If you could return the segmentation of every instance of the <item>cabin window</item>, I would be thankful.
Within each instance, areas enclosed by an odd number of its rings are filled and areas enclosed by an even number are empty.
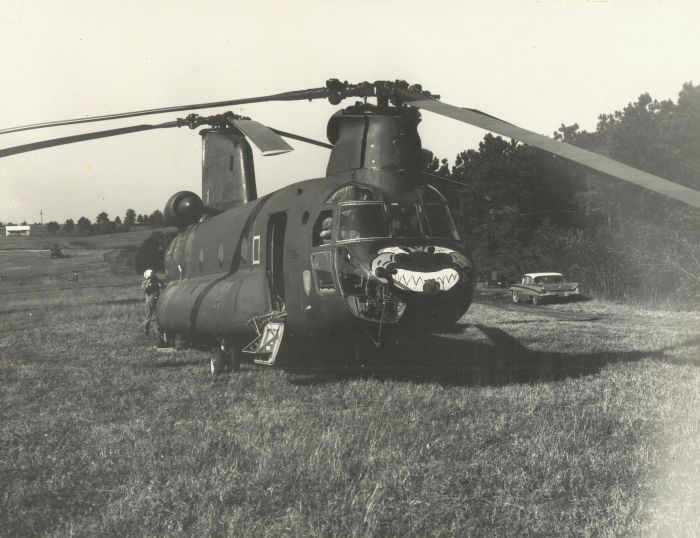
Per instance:
[[[425,235],[429,237],[438,237],[459,240],[459,235],[458,233],[447,206],[443,204],[424,204],[419,207],[419,212],[421,216],[421,222]]]
[[[252,264],[260,264],[260,236],[253,236],[252,249]]]
[[[345,204],[340,206],[340,212],[338,232],[338,241],[384,237],[389,237],[389,230],[386,206],[382,203],[369,202],[367,203]]]
[[[405,206],[401,206],[397,204],[391,204],[389,209],[390,211],[392,233],[394,237],[422,237],[417,210],[415,205]]]
[[[204,262],[204,254],[203,249],[200,249],[198,257],[198,261],[199,269],[200,273],[203,272]]]
[[[312,234],[312,246],[315,247],[330,244],[331,242],[333,223],[333,213],[331,209],[325,210],[320,213],[313,227]]]
[[[224,249],[223,244],[219,244],[218,254],[218,258],[217,256],[219,268],[221,269],[223,268],[224,258]]]
[[[331,259],[331,252],[327,251],[323,251],[321,252],[316,252],[312,254],[312,266],[317,290],[320,295],[329,295],[334,294],[336,290],[333,278]]]
[[[340,188],[331,195],[325,203],[334,204],[350,201],[381,201],[382,197],[380,193],[365,185],[351,184]]]

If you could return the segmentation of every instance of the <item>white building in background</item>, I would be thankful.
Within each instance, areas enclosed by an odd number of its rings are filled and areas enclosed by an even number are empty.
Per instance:
[[[15,226],[6,226],[5,228],[6,236],[30,236],[30,225],[17,225]]]

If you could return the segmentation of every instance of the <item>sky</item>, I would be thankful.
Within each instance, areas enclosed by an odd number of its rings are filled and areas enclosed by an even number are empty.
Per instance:
[[[402,79],[421,85],[450,104],[477,109],[550,137],[563,122],[593,131],[599,114],[620,109],[646,91],[656,99],[676,99],[684,81],[699,82],[700,1],[572,1],[316,0],[277,1],[263,0],[115,0],[109,1],[1,0],[0,5],[0,64],[5,69],[0,87],[0,128],[71,118],[257,96],[323,86],[328,77],[352,82]],[[161,209],[169,196],[179,190],[201,191],[201,141],[195,130],[171,129],[146,132],[58,147],[0,159],[0,222],[64,221],[105,211],[113,218],[131,208],[142,214]],[[272,127],[325,141],[326,121],[339,107],[323,101],[286,103],[263,103],[229,108]],[[259,195],[299,180],[324,176],[329,151],[290,140],[296,151],[285,155],[264,157],[254,151]],[[460,151],[478,146],[484,131],[425,112],[419,131],[425,147],[452,162]],[[167,122],[185,114],[178,113],[0,135],[0,148],[69,135],[136,124]]]

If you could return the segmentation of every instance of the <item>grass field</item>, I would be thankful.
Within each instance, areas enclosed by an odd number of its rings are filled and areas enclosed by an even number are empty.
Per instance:
[[[66,246],[67,260],[48,260],[48,253],[0,252],[0,535],[5,536],[513,536],[695,536],[700,528],[700,313],[645,310],[595,301],[511,310],[504,301],[490,300],[475,304],[455,328],[429,337],[406,357],[410,368],[360,372],[339,369],[283,371],[245,365],[240,373],[211,378],[203,351],[159,353],[139,331],[142,308],[137,276],[112,274],[103,257],[107,250],[125,245],[100,244]],[[80,270],[80,282],[66,282],[45,275],[71,274]]]

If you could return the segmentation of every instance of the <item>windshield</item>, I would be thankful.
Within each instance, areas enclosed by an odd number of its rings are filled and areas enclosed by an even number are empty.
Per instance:
[[[415,205],[405,206],[400,206],[397,204],[391,204],[390,210],[392,233],[394,237],[421,237],[421,231],[417,211]]]
[[[340,206],[340,215],[338,233],[338,241],[349,240],[366,238],[389,237],[388,223],[384,203],[359,203],[357,204],[344,204]]]
[[[423,228],[426,236],[431,237],[438,237],[459,240],[459,236],[447,206],[443,204],[424,204],[419,206]]]

